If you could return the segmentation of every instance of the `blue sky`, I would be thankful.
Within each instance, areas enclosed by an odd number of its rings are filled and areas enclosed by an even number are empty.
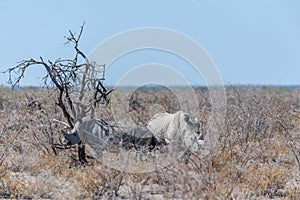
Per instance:
[[[85,21],[85,30],[79,47],[87,54],[93,50],[98,44],[113,35],[132,29],[146,27],[158,27],[171,29],[182,33],[192,38],[204,47],[206,51],[217,66],[223,80],[225,84],[284,85],[300,85],[300,1],[294,0],[280,1],[276,0],[226,1],[207,1],[197,0],[181,1],[177,0],[151,1],[114,1],[34,1],[30,0],[24,1],[13,0],[9,1],[1,0],[0,5],[0,22],[1,26],[0,37],[0,72],[15,65],[18,61],[31,58],[55,59],[60,57],[64,58],[73,56],[72,48],[64,45],[65,40],[64,36],[68,36],[68,30],[78,31],[80,26]],[[167,64],[181,69],[192,84],[200,83],[190,70],[185,70],[188,64],[179,59],[163,53],[145,51],[141,53],[137,52],[127,56],[123,56],[117,64],[127,66],[126,69],[150,62]],[[41,85],[40,79],[45,72],[37,67],[27,72],[21,85]],[[110,71],[106,76],[108,84],[113,84],[121,75],[116,66],[115,71]],[[0,74],[0,85],[6,85],[7,75]]]

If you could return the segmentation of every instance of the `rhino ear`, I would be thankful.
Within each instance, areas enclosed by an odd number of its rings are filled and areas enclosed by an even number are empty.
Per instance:
[[[188,122],[190,121],[190,116],[188,114],[184,114],[184,119],[187,123]]]

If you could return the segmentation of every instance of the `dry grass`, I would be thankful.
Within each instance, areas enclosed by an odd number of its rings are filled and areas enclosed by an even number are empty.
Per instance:
[[[55,105],[47,102],[54,102],[55,97],[50,90],[42,89],[28,89],[13,92],[0,87],[0,197],[5,198],[95,199],[175,199],[300,199],[299,153],[300,133],[300,89],[228,87],[226,91],[227,95],[227,111],[225,125],[221,133],[220,146],[214,153],[204,158],[197,154],[192,154],[188,161],[178,163],[151,173],[136,174],[124,173],[111,169],[94,159],[89,159],[90,165],[83,167],[77,164],[76,147],[65,150],[53,149],[53,145],[60,143],[62,125],[54,123],[52,119],[64,120],[59,110]],[[151,91],[157,97],[155,101],[143,99],[145,105],[159,104],[150,111],[148,107],[129,111],[131,116],[144,117],[144,121],[148,120],[154,112],[166,110],[170,112],[175,111],[178,107],[177,101],[167,90]],[[207,134],[207,122],[211,109],[209,95],[206,90],[197,89],[199,112],[195,113],[193,102],[189,102],[189,91],[181,88],[180,92],[187,98],[182,100],[187,104],[187,111],[199,118],[202,124],[202,131]],[[111,104],[108,108],[99,110],[97,114],[112,122],[119,123],[114,116],[114,110],[119,106]],[[120,96],[126,100],[119,103],[129,104],[130,94],[125,91],[117,91],[113,98]]]

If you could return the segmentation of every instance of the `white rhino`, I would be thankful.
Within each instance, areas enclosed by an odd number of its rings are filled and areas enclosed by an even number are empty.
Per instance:
[[[153,134],[157,138],[164,139],[167,144],[173,144],[178,145],[178,147],[191,150],[193,152],[199,151],[201,146],[203,143],[203,137],[200,133],[200,124],[197,118],[191,118],[190,115],[179,110],[176,114],[164,113],[159,113],[154,115],[152,119],[148,122],[147,127]]]
[[[130,149],[131,146],[135,148],[136,150],[143,149],[153,150],[165,144],[164,140],[158,141],[148,129],[144,126],[138,126],[119,133],[115,133],[111,125],[103,120],[97,120],[87,117],[86,117],[76,123],[73,129],[67,133],[64,133],[66,144],[71,145],[79,143],[81,141],[85,144],[89,144],[92,148],[100,151],[105,149],[106,150],[115,152],[119,148]]]
[[[64,134],[65,139],[67,144],[70,145],[76,144],[81,141],[86,144],[90,145],[93,148],[101,150],[102,149],[107,149],[108,145],[113,146],[112,144],[114,143],[113,130],[112,126],[103,120],[98,120],[88,117],[86,117],[81,120],[78,120],[75,124],[73,129],[69,132]]]

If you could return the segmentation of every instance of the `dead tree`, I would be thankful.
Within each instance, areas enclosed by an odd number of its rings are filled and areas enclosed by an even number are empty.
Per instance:
[[[46,87],[54,88],[57,93],[57,101],[55,102],[61,110],[66,121],[71,129],[73,128],[76,121],[80,121],[82,118],[87,116],[94,117],[95,109],[99,104],[103,104],[107,105],[109,102],[108,95],[114,90],[109,90],[104,86],[103,82],[105,78],[105,65],[99,65],[94,62],[90,62],[87,57],[79,48],[79,41],[82,35],[84,27],[84,23],[80,28],[79,34],[77,35],[71,31],[69,31],[69,35],[66,39],[66,44],[71,44],[75,51],[75,55],[73,59],[62,59],[60,58],[54,61],[49,60],[46,62],[41,56],[38,60],[34,59],[24,60],[20,62],[14,67],[8,69],[9,77],[8,81],[11,85],[13,89],[20,84],[21,79],[24,77],[26,70],[30,67],[38,65],[44,67],[47,72],[43,79],[43,82]],[[78,145],[78,154],[80,162],[86,162],[85,155],[85,148],[81,141]]]

